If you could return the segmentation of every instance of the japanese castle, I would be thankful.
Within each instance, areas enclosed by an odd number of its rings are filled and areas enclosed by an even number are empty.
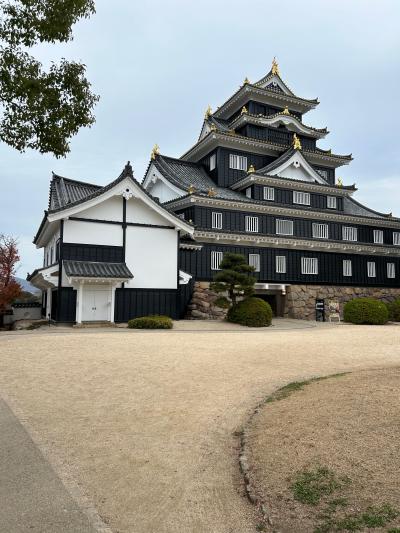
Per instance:
[[[319,104],[318,99],[305,99],[294,94],[280,76],[278,64],[274,58],[271,71],[254,84],[246,78],[242,86],[215,111],[207,108],[198,141],[179,158],[163,155],[155,145],[142,184],[136,182],[129,162],[118,178],[104,187],[55,175],[51,179],[49,204],[34,241],[44,252],[44,264],[27,278],[43,291],[43,313],[56,322],[78,323],[96,321],[123,322],[136,316],[159,313],[178,318],[188,316],[203,318],[212,318],[213,296],[207,288],[220,266],[224,252],[242,253],[255,270],[257,295],[269,301],[277,315],[315,319],[315,300],[335,299],[339,302],[360,295],[389,300],[400,296],[400,219],[370,209],[354,199],[355,185],[344,185],[335,170],[351,162],[353,157],[318,148],[317,142],[328,134],[327,128],[314,128],[303,121],[303,116]],[[208,302],[198,311],[199,291],[205,291],[200,299]]]

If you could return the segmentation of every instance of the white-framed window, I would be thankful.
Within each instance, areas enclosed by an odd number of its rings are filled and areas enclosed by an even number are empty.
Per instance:
[[[367,273],[368,277],[376,277],[376,266],[375,262],[367,262]]]
[[[387,277],[390,278],[395,278],[395,263],[387,263]]]
[[[286,256],[276,256],[276,273],[286,273]]]
[[[272,187],[263,186],[263,198],[264,200],[273,201],[274,199],[274,195],[275,189]]]
[[[348,277],[352,276],[352,261],[350,260],[343,260],[343,276]]]
[[[297,191],[293,191],[293,203],[295,204],[310,205],[310,193]]]
[[[247,171],[247,157],[233,154],[229,154],[229,166],[231,169],[235,169],[245,171]]]
[[[336,209],[337,207],[337,198],[334,196],[327,196],[327,208],[332,209]]]
[[[276,219],[276,234],[283,235],[293,235],[293,220]]]
[[[381,244],[383,244],[383,230],[375,230],[377,229],[373,230],[374,243]]]
[[[215,153],[211,155],[209,161],[209,167],[210,171],[214,170],[216,167],[216,155]]]
[[[342,226],[342,239],[348,241],[357,241],[357,228],[353,227]]]
[[[250,216],[246,216],[245,219],[245,231],[248,232],[258,232],[258,217]]]
[[[211,254],[211,270],[220,270],[220,264],[223,259],[223,252],[217,251],[212,251]]]
[[[251,198],[252,196],[252,192],[251,187],[249,187],[245,190],[245,194],[247,198]]]
[[[260,255],[258,254],[249,254],[248,261],[250,266],[253,266],[255,270],[255,272],[260,272]]]
[[[328,224],[320,223],[313,223],[312,226],[312,232],[313,238],[328,239],[329,237],[329,233]]]
[[[212,212],[212,228],[215,229],[222,229],[222,213],[220,212]]]
[[[302,257],[301,260],[301,273],[304,274],[317,275],[318,273],[318,259],[316,258],[312,258]]]
[[[400,232],[393,232],[393,245],[400,245]]]

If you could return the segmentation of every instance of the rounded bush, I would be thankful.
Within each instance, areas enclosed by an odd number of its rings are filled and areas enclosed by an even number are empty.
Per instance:
[[[239,302],[230,308],[227,315],[227,320],[230,322],[236,323],[250,327],[263,327],[271,325],[272,315],[272,310],[269,304],[260,298],[254,297],[249,297]]]
[[[389,319],[396,322],[400,322],[400,299],[397,299],[387,305],[389,313]]]
[[[356,324],[360,324],[381,325],[387,323],[389,316],[389,312],[387,306],[381,301],[370,298],[357,298],[347,302],[344,307],[344,321]]]
[[[139,317],[128,321],[128,328],[135,329],[172,329],[173,323],[170,317],[162,315],[151,315],[149,316]]]

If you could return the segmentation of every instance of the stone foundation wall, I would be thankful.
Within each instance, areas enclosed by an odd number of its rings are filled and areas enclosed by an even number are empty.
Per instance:
[[[195,282],[193,295],[190,304],[188,305],[186,318],[193,319],[220,319],[224,318],[226,314],[226,310],[225,310],[213,305],[214,301],[220,296],[209,289],[210,282]]]
[[[285,300],[285,307],[284,316],[292,318],[310,320],[315,320],[315,300],[320,298],[325,300],[325,307],[326,319],[329,319],[329,301],[339,302],[340,308],[340,314],[343,318],[343,308],[345,303],[354,298],[369,297],[388,302],[392,301],[400,297],[400,288],[355,287],[341,286],[296,285],[287,286],[287,292]]]

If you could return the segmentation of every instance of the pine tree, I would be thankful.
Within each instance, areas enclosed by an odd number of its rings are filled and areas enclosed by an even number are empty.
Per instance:
[[[248,265],[244,256],[240,254],[226,253],[223,258],[220,264],[220,271],[214,276],[214,280],[210,285],[210,289],[218,293],[227,293],[229,297],[231,305],[235,306],[238,296],[250,296],[254,291],[254,285],[257,279],[250,275],[254,271],[254,267]]]

